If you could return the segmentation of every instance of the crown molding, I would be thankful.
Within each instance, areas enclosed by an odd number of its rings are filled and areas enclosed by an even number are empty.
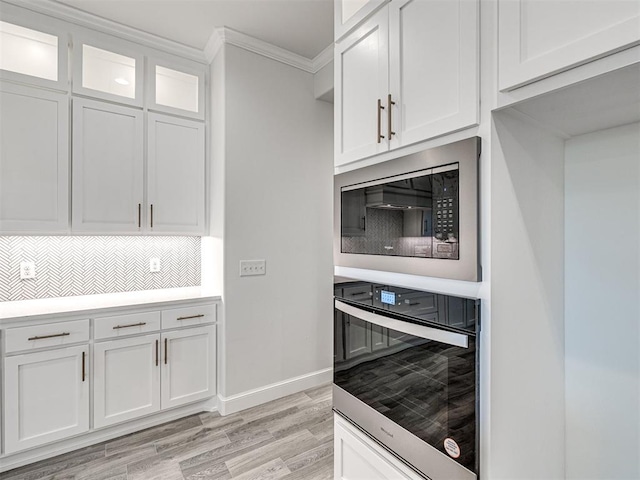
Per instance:
[[[315,57],[311,60],[313,71],[313,73],[316,73],[334,60],[334,43],[331,43],[321,52]]]
[[[2,0],[6,3],[75,24],[79,26],[93,29],[117,37],[189,59],[201,63],[207,63],[203,50],[192,47],[152,34],[91,14],[52,0]]]
[[[305,57],[255,38],[227,27],[220,27],[215,29],[208,41],[204,51],[206,60],[211,63],[218,53],[224,44],[229,44],[252,52],[299,69],[312,74],[316,73],[333,59],[333,43],[324,49],[320,54],[313,59],[309,59]]]

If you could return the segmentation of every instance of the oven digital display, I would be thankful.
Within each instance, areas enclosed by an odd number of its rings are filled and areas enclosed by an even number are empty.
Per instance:
[[[395,305],[396,301],[396,294],[393,292],[382,290],[381,291],[381,301],[382,303],[391,305]]]

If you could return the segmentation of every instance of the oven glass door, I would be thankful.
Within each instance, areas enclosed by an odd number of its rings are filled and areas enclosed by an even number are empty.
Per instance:
[[[335,318],[336,340],[334,363],[334,384],[411,433],[440,451],[472,472],[477,472],[476,455],[476,350],[475,337],[411,323],[366,311],[336,300]]]

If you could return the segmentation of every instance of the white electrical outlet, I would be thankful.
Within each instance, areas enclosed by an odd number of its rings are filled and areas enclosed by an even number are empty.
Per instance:
[[[161,263],[159,258],[151,258],[149,264],[149,268],[151,273],[159,272],[161,269]]]
[[[36,277],[35,266],[34,262],[28,261],[24,261],[20,263],[20,278],[24,280],[25,279],[33,279]]]
[[[240,276],[266,275],[266,260],[241,260],[240,263]]]

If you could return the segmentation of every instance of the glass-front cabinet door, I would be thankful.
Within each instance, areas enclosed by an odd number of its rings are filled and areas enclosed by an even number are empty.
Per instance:
[[[0,24],[0,78],[62,90],[66,90],[68,83],[67,67],[68,63],[67,48],[67,33],[55,22],[38,22],[37,18],[24,18],[13,15],[10,6],[3,6]]]
[[[91,41],[78,38],[74,39],[73,92],[106,100],[138,106],[143,106],[143,69],[144,62],[142,54],[128,49],[126,45],[118,45],[113,42],[101,41],[92,37]]]
[[[172,63],[148,59],[148,82],[150,89],[148,104],[149,109],[162,112],[204,120],[204,70],[198,70],[181,65],[177,66]]]

